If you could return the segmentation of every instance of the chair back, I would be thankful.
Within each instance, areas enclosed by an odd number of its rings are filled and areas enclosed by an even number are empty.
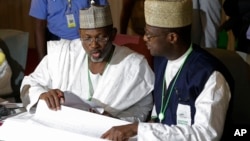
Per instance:
[[[231,138],[236,129],[243,125],[249,126],[250,124],[250,109],[249,111],[250,103],[250,65],[249,65],[234,51],[227,50],[223,49],[213,48],[206,48],[206,50],[223,62],[224,64],[229,70],[234,80],[234,91],[232,92],[231,101],[229,107],[228,113],[225,124],[224,132],[222,136],[221,141],[223,141]],[[215,113],[218,114],[220,113]]]
[[[26,67],[27,56],[28,46],[29,33],[23,31],[11,29],[0,29],[0,48],[2,49],[6,56],[6,58],[9,64],[12,71],[11,86],[12,84],[13,93],[9,94],[6,94],[6,96],[0,96],[5,98],[12,97],[14,96],[16,101],[20,101],[20,88],[21,82],[24,76],[24,71]]]
[[[121,34],[117,34],[115,39],[114,42],[116,44],[121,46],[125,46],[130,48],[131,49],[143,55],[144,55],[148,62],[152,69],[153,67],[153,57],[150,53],[150,52],[147,48],[144,41],[142,36],[132,35]]]

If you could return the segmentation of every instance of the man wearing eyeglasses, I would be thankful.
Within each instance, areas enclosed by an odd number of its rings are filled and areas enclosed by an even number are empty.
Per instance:
[[[230,73],[220,61],[200,47],[191,43],[192,5],[192,0],[145,0],[145,15],[146,23],[144,39],[150,52],[156,59],[154,63],[155,80],[154,91],[154,109],[152,113],[152,123],[135,123],[122,126],[115,126],[102,135],[102,138],[114,141],[122,141],[127,140],[132,136],[137,135],[137,140],[142,141],[219,141],[222,135],[228,107],[233,87],[233,80]]]
[[[36,44],[35,44],[37,51],[39,59],[39,61],[46,55],[47,51],[46,49],[47,45],[47,41],[54,40],[66,39],[71,40],[79,38],[79,31],[78,33],[79,25],[79,10],[81,9],[90,7],[90,0],[31,0],[31,2],[29,14],[33,19],[34,17],[35,31],[35,38]],[[95,0],[95,2],[101,5],[105,5],[108,4],[108,0]]]
[[[144,56],[134,52],[128,48],[117,46],[112,43],[116,35],[116,30],[113,26],[110,9],[109,6],[97,6],[92,4],[90,8],[80,11],[80,39],[53,41],[48,42],[48,54],[37,67],[33,73],[25,77],[22,83],[21,90],[22,92],[21,99],[29,112],[35,105],[40,98],[46,101],[48,107],[53,110],[59,110],[61,103],[67,101],[64,96],[64,92],[68,91],[82,99],[91,101],[105,109],[101,114],[133,122],[137,121],[145,121],[152,108],[152,94],[154,79],[154,75]]]

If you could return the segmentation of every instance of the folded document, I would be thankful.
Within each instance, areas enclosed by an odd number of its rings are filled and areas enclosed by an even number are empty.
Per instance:
[[[35,114],[31,114],[27,112],[21,114],[7,119],[4,122],[2,126],[0,126],[0,140],[48,140],[54,137],[60,140],[73,140],[75,141],[80,140],[95,141],[99,141],[104,140],[100,138],[101,135],[113,126],[128,124],[129,122],[97,114],[66,106],[61,106],[61,111],[53,111],[49,109],[44,101],[39,101]],[[135,138],[130,140],[136,140]]]

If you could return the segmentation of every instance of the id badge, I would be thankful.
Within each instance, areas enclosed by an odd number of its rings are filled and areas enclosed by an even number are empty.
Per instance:
[[[73,28],[77,26],[76,25],[75,19],[73,14],[66,14],[67,23],[69,28]]]
[[[191,125],[191,109],[189,105],[179,104],[178,103],[177,112],[177,125]]]

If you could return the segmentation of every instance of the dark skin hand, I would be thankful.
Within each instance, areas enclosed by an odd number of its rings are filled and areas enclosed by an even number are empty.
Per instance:
[[[101,136],[101,138],[110,140],[115,141],[128,141],[129,138],[134,136],[137,135],[138,123],[135,123],[126,125],[119,126],[115,126],[110,129]]]
[[[46,103],[48,107],[52,110],[55,110],[56,111],[61,109],[61,104],[63,104],[65,102],[64,93],[58,89],[53,89],[41,94],[39,98],[39,99],[43,99]],[[109,113],[105,111],[101,114],[103,115],[115,118],[114,116]],[[89,112],[97,113],[99,114],[98,112],[93,109],[89,109]]]
[[[45,101],[47,105],[51,110],[55,110],[56,111],[61,109],[61,104],[65,103],[63,102],[65,101],[63,92],[58,89],[54,89],[50,90],[47,92],[41,94],[39,98],[40,99],[46,100]]]

